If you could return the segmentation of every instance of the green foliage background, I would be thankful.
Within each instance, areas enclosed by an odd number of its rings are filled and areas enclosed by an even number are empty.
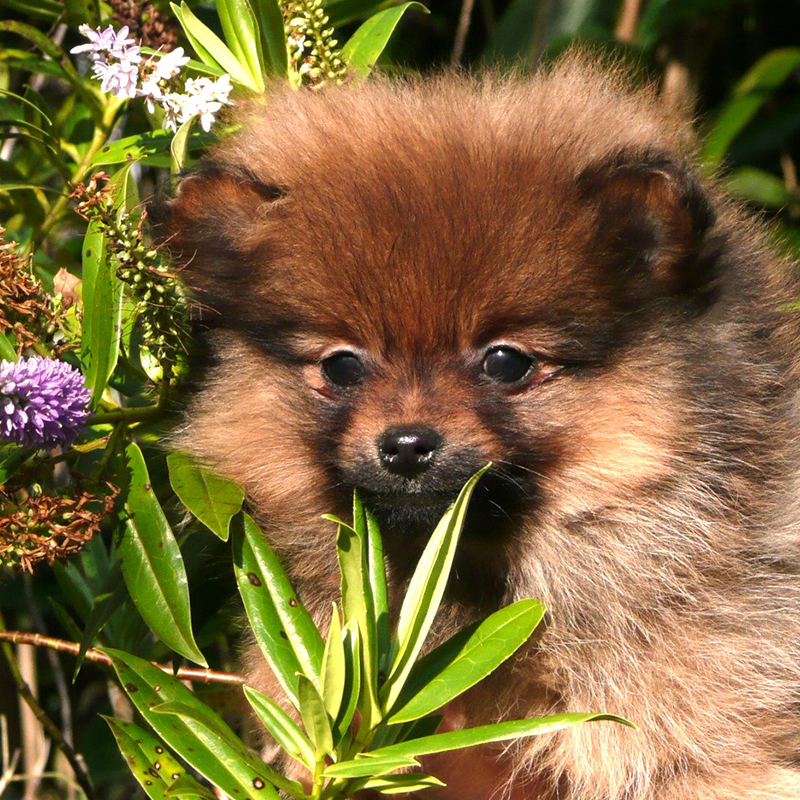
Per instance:
[[[719,169],[733,192],[773,222],[776,238],[791,254],[800,255],[800,197],[796,166],[800,151],[800,10],[793,0],[625,0],[431,0],[428,15],[412,10],[404,16],[378,63],[385,70],[426,72],[455,62],[474,69],[505,63],[531,68],[576,42],[591,44],[627,60],[644,79],[660,82],[669,100],[694,112],[708,169]],[[0,113],[0,221],[11,238],[34,254],[36,273],[49,291],[59,268],[80,275],[88,262],[82,255],[87,224],[68,209],[64,196],[100,125],[123,125],[126,138],[151,131],[152,125],[139,102],[132,102],[123,115],[104,120],[96,95],[79,91],[65,80],[61,52],[50,43],[59,41],[65,49],[81,42],[76,25],[98,8],[106,18],[112,9],[93,0],[0,0]],[[78,642],[98,619],[97,606],[113,611],[104,630],[105,641],[148,659],[169,660],[171,650],[150,633],[110,561],[110,524],[105,539],[97,539],[78,559],[39,572],[36,576],[4,574],[0,580],[0,606],[7,630],[34,630]],[[112,800],[137,796],[131,777],[100,714],[113,714],[117,696],[105,673],[86,665],[71,684],[74,659],[40,651],[36,684],[43,706],[53,719],[70,729],[102,796]],[[219,669],[233,670],[240,611],[226,543],[220,537],[190,527],[179,537],[192,597],[192,635],[170,645],[183,653],[197,645]],[[177,528],[182,515],[180,480],[169,480],[166,456],[155,446],[170,424],[168,419],[143,427],[139,439],[152,489],[136,501]],[[123,202],[130,209],[169,180],[169,149],[143,151],[135,182],[123,177]],[[340,42],[345,42],[365,17],[392,4],[373,0],[332,0],[326,5]],[[0,661],[0,713],[8,719],[11,749],[20,744],[18,701],[4,663]],[[139,361],[131,360],[131,370],[117,374],[118,389],[143,406],[153,401]],[[235,701],[229,689],[201,686],[197,693],[223,712]],[[61,776],[43,781],[38,797],[65,797],[72,791]],[[198,17],[222,35],[213,3],[190,3]],[[211,138],[195,132],[189,142],[189,158]],[[94,158],[97,168],[118,169],[113,150],[107,158]],[[19,23],[32,26],[40,38],[19,36]],[[136,452],[111,454],[129,464],[141,457]],[[22,786],[14,783],[2,797],[21,798]],[[89,452],[81,458],[93,469],[101,454]],[[51,767],[63,776],[65,767],[52,758]],[[6,92],[24,96],[31,106],[9,97]]]

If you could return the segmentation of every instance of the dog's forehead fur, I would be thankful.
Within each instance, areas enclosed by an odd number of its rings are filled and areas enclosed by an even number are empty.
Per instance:
[[[374,348],[465,347],[491,335],[495,319],[509,327],[535,322],[558,324],[581,313],[596,317],[604,310],[603,288],[593,268],[593,210],[581,202],[574,181],[583,168],[628,146],[674,151],[681,146],[682,127],[662,113],[653,116],[654,100],[647,92],[623,95],[607,72],[601,77],[567,62],[545,77],[514,81],[486,78],[481,82],[450,76],[415,84],[380,82],[318,94],[281,92],[240,112],[242,128],[214,153],[214,162],[230,170],[241,169],[266,186],[276,186],[283,194],[274,202],[259,195],[217,197],[218,212],[231,215],[230,224],[250,266],[249,289],[264,315],[277,304],[283,317],[311,319],[327,335]],[[201,192],[197,202],[210,203],[208,192]]]

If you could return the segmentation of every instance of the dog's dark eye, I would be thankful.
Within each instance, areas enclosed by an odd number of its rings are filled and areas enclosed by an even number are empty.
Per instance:
[[[500,346],[492,349],[485,355],[482,366],[485,375],[494,381],[505,383],[513,383],[519,381],[527,375],[534,363],[534,359],[523,352],[514,348],[505,346]]]
[[[348,352],[338,352],[322,360],[322,369],[329,382],[339,387],[349,387],[358,384],[365,375],[365,370],[361,361],[355,354]]]

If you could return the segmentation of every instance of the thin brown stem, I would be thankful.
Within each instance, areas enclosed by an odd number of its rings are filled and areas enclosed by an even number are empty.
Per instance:
[[[467,37],[471,23],[474,4],[474,0],[463,0],[459,21],[454,42],[453,50],[451,56],[451,66],[458,66],[461,62],[465,47]]]
[[[172,674],[180,680],[186,680],[197,683],[220,684],[235,686],[243,685],[245,681],[242,676],[234,673],[226,673],[203,668],[181,667],[175,673],[170,665],[162,664],[154,664],[166,673]],[[43,647],[77,656],[80,650],[80,644],[73,642],[55,638],[36,633],[17,631],[0,631],[0,641]],[[111,658],[97,649],[88,649],[85,655],[86,660],[112,667]]]
[[[642,0],[624,0],[622,11],[615,32],[615,36],[618,41],[626,43],[630,43],[633,39],[637,29],[642,5]]]

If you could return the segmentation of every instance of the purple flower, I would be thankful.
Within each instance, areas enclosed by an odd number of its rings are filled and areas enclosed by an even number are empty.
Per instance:
[[[66,362],[34,356],[21,359],[17,362],[0,361],[0,438],[20,445],[47,448],[74,442],[90,414],[88,407],[92,396],[85,386],[82,374]]]

